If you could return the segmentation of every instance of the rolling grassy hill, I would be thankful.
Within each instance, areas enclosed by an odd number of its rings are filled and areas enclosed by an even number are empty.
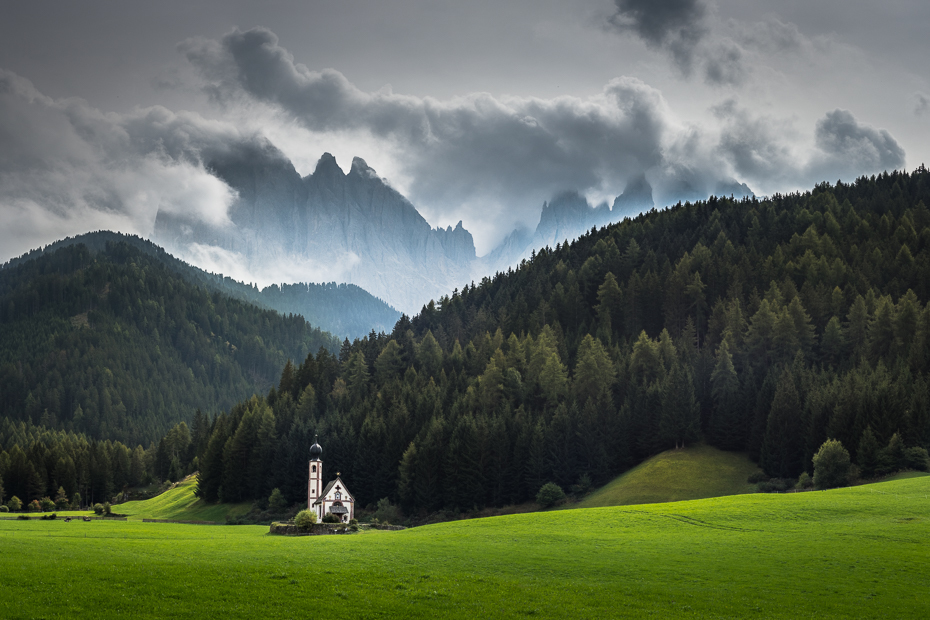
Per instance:
[[[0,521],[0,616],[5,618],[78,617],[106,610],[109,617],[156,618],[241,618],[261,616],[305,618],[325,609],[339,609],[340,616],[358,618],[428,617],[433,618],[633,618],[650,617],[715,618],[916,618],[930,615],[930,601],[925,594],[930,575],[927,551],[930,527],[930,476],[823,492],[745,495],[673,503],[549,512],[445,523],[397,532],[372,531],[350,536],[275,537],[259,526],[220,527],[122,522]]]
[[[662,452],[619,476],[572,507],[586,508],[667,502],[734,495],[755,492],[756,485],[747,483],[747,478],[752,474],[759,471],[758,467],[743,454],[723,451],[707,445],[697,445],[686,448]]]
[[[228,516],[237,516],[249,511],[251,503],[227,504],[209,504],[193,495],[196,488],[196,476],[190,476],[174,488],[148,500],[132,501],[114,506],[114,512],[127,515],[133,520],[146,518],[200,521],[212,521],[224,525]]]

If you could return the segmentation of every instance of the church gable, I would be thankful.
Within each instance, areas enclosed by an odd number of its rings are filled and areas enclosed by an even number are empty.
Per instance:
[[[333,501],[354,502],[354,497],[349,493],[341,479],[337,477],[337,478],[329,483],[324,491],[323,496],[326,501]]]

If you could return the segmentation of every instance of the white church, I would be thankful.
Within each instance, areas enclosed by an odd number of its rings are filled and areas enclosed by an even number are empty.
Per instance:
[[[336,515],[342,522],[347,522],[354,518],[354,497],[349,493],[337,472],[336,478],[328,483],[324,489],[322,485],[322,476],[323,470],[321,458],[322,450],[315,437],[315,443],[311,446],[310,451],[308,492],[308,510],[316,511],[319,522],[328,514]]]

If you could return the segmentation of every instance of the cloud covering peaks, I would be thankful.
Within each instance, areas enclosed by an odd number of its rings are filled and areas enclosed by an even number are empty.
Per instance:
[[[217,226],[228,224],[227,211],[236,193],[205,169],[204,156],[220,152],[245,139],[231,126],[188,113],[174,113],[162,107],[139,109],[124,115],[102,113],[79,99],[55,100],[40,93],[31,82],[11,72],[0,69],[0,134],[3,138],[0,153],[0,211],[5,225],[0,234],[5,259],[64,236],[102,228],[147,235],[151,233],[157,212],[184,213]]]
[[[439,214],[446,222],[462,219],[478,238],[491,236],[496,243],[516,222],[535,227],[542,202],[565,190],[612,198],[620,193],[628,180],[651,170],[658,181],[677,170],[696,170],[710,188],[723,179],[711,167],[692,161],[672,161],[683,129],[659,91],[635,78],[623,77],[610,80],[599,94],[586,98],[565,96],[546,99],[527,97],[496,97],[484,92],[444,100],[398,94],[385,90],[365,93],[335,69],[313,70],[297,62],[269,29],[257,28],[246,31],[234,30],[218,40],[196,39],[183,43],[181,49],[203,78],[205,92],[226,107],[254,101],[274,108],[316,134],[355,132],[368,136],[391,151],[395,167],[410,181],[405,193],[434,221]],[[706,197],[702,189],[688,198]]]

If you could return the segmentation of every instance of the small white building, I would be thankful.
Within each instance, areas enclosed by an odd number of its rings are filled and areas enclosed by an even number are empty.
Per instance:
[[[328,483],[323,489],[322,484],[322,476],[323,470],[321,457],[322,449],[316,440],[310,449],[308,492],[308,509],[316,512],[319,521],[328,514],[336,515],[343,522],[347,522],[354,518],[354,498],[348,491],[338,472],[336,478]]]

